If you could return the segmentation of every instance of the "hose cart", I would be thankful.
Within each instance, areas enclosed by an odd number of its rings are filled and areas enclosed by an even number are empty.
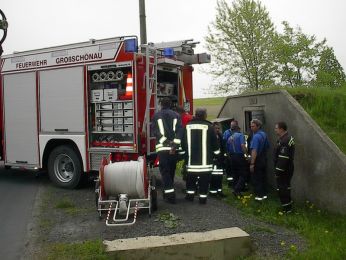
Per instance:
[[[150,217],[152,212],[157,209],[157,192],[155,188],[155,177],[147,164],[145,157],[141,156],[135,161],[108,162],[106,158],[103,157],[99,172],[99,177],[96,181],[96,203],[100,218],[103,213],[107,212],[106,221],[106,226],[118,226],[131,225],[136,222],[137,214],[139,209],[148,209]]]

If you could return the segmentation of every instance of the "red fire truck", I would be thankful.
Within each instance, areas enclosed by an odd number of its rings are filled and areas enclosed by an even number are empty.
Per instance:
[[[67,188],[74,188],[79,182],[83,173],[99,170],[102,157],[111,155],[112,162],[136,160],[140,155],[153,160],[155,156],[155,141],[150,132],[150,120],[159,107],[160,98],[167,96],[171,97],[174,104],[182,106],[189,112],[193,112],[192,64],[205,63],[210,62],[210,55],[203,53],[195,55],[194,50],[197,43],[190,40],[154,44],[138,45],[137,36],[125,36],[99,40],[92,39],[86,42],[15,53],[2,56],[0,62],[0,95],[1,99],[0,114],[2,148],[0,152],[5,168],[18,167],[28,169],[47,169],[50,178],[56,185]]]

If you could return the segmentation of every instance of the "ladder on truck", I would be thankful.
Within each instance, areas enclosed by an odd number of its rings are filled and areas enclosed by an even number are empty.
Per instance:
[[[142,132],[146,131],[147,138],[146,139],[146,143],[147,155],[153,154],[156,151],[151,151],[151,141],[156,139],[151,134],[151,114],[157,112],[158,103],[157,94],[157,56],[158,58],[157,49],[150,43],[142,46],[145,52],[146,65],[145,74],[146,101],[146,106]]]

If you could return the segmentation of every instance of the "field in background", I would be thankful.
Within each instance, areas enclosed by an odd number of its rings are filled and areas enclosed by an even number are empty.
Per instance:
[[[205,108],[207,109],[208,119],[209,120],[215,119],[220,111],[220,110],[226,99],[226,97],[219,97],[215,98],[208,98],[194,99],[194,110],[197,108]]]

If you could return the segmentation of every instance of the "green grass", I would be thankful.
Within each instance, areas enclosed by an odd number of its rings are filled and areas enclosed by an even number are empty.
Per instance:
[[[208,105],[207,106],[219,105],[221,106],[224,102],[226,99],[226,97],[217,97],[215,98],[208,98],[194,99],[194,106],[196,107]]]
[[[216,118],[223,104],[226,99],[226,97],[220,97],[216,98],[211,98],[195,99],[194,102],[194,109],[198,108],[199,107],[203,107],[207,109],[207,118],[208,120],[212,120]]]
[[[111,259],[105,251],[105,247],[101,240],[94,240],[92,241],[87,241],[80,243],[69,243],[71,244],[63,243],[56,243],[48,245],[45,249],[46,255],[43,257],[46,259],[57,259],[90,260],[94,260]]]
[[[90,212],[93,210],[91,209],[86,209],[77,207],[69,198],[63,198],[55,203],[55,208],[63,210],[66,213],[72,215],[77,215],[77,214],[86,212]]]
[[[299,88],[295,89],[287,89],[292,96],[297,100],[306,111],[317,123],[341,150],[346,154],[346,118],[345,114],[346,110],[346,88],[333,89],[321,88]]]
[[[313,204],[308,201],[303,205],[295,205],[295,210],[292,214],[286,215],[279,211],[279,202],[276,194],[270,194],[268,200],[261,204],[255,201],[253,196],[248,194],[240,199],[235,199],[230,195],[226,200],[229,204],[238,208],[246,215],[251,215],[265,222],[286,227],[295,231],[303,236],[307,241],[307,249],[301,252],[297,251],[298,245],[289,243],[285,241],[281,241],[279,246],[286,247],[288,253],[287,257],[291,259],[346,259],[346,219],[344,216],[326,212],[316,208]],[[248,231],[258,231],[255,227],[249,226]],[[270,229],[268,230],[261,230],[267,232],[274,232]]]

